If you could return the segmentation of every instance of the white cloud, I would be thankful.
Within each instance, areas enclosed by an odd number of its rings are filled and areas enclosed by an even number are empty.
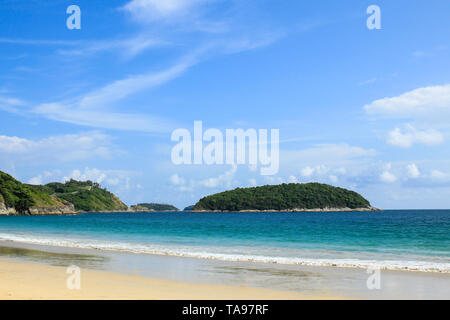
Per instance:
[[[304,168],[301,171],[301,175],[304,177],[309,177],[313,175],[315,171],[315,169],[308,166]]]
[[[365,106],[365,110],[370,114],[379,114],[389,116],[409,118],[418,117],[440,116],[444,113],[449,113],[450,109],[450,84],[447,85],[419,88],[395,97],[385,98],[377,100]]]
[[[111,145],[109,136],[99,132],[94,131],[80,134],[63,135],[59,136],[54,136],[37,140],[33,140],[12,136],[0,136],[0,160],[3,159],[13,160],[27,164],[31,162],[34,164],[41,161],[55,161],[66,162],[82,160],[93,158],[109,158],[111,155]]]
[[[209,188],[216,188],[220,186],[223,186],[228,188],[231,187],[234,176],[237,171],[237,166],[233,165],[231,169],[222,174],[217,177],[210,178],[203,180],[200,181],[196,184]]]
[[[299,172],[298,182],[316,182],[338,184],[348,186],[352,183],[366,184],[368,179],[373,181],[373,173],[369,174],[368,167],[374,167],[374,159],[371,158],[377,154],[374,149],[367,149],[342,143],[344,144],[322,144],[309,148],[301,150],[280,150],[280,173],[287,179],[281,179],[281,182],[273,180],[265,179],[270,183],[279,183],[289,181],[289,176],[295,172]],[[377,175],[376,180],[379,180]]]
[[[94,168],[95,169],[86,168],[83,172],[77,169],[73,170],[70,174],[71,175],[63,177],[63,182],[68,181],[72,179],[80,181],[85,181],[90,180],[94,182],[100,183],[104,182],[107,177],[105,173],[98,169]]]
[[[233,165],[230,169],[216,177],[212,177],[204,179],[198,180],[191,179],[188,183],[185,178],[181,177],[177,174],[173,174],[170,178],[171,184],[177,187],[181,191],[192,191],[197,188],[218,188],[220,187],[228,189],[232,187],[234,177],[237,171],[237,166]],[[256,183],[256,179],[254,182]]]
[[[330,170],[327,166],[321,165],[313,167],[308,166],[302,169],[301,171],[301,175],[304,177],[310,177],[314,175],[321,175],[325,174]]]
[[[35,185],[42,185],[43,183],[42,176],[40,175],[35,177],[34,177],[28,180],[28,184]]]
[[[336,163],[340,163],[359,158],[370,157],[376,155],[376,151],[373,149],[365,149],[360,147],[352,146],[345,144],[322,144],[314,146],[314,147],[302,150],[280,150],[280,160],[284,163],[293,163],[297,164],[302,163],[322,163],[325,165],[335,165]]]
[[[341,167],[339,168],[333,168],[328,166],[322,165],[312,167],[308,166],[301,170],[301,176],[308,181],[317,181],[330,182],[335,184],[339,182],[339,176],[343,176],[347,174],[347,170]],[[298,182],[296,180],[291,182]]]
[[[336,184],[337,183],[339,182],[339,178],[335,175],[330,175],[329,178],[331,182]]]
[[[384,171],[380,176],[380,180],[386,183],[393,183],[397,181],[397,177],[395,175],[388,171]]]
[[[122,8],[127,11],[137,20],[145,23],[152,22],[156,20],[168,19],[185,15],[192,9],[201,4],[212,1],[210,0],[132,0]]]
[[[185,185],[186,182],[185,179],[181,177],[177,174],[173,174],[170,178],[170,182],[174,185]]]
[[[420,171],[416,165],[414,164],[410,164],[406,166],[408,167],[407,168],[408,176],[409,177],[414,179],[419,177],[420,175]]]
[[[431,178],[435,180],[445,180],[449,178],[449,175],[438,170],[432,170],[431,173]]]
[[[411,147],[414,143],[420,143],[429,146],[438,145],[444,143],[444,138],[442,134],[436,130],[432,129],[425,130],[421,131],[416,129],[409,124],[403,132],[402,129],[398,128],[395,129],[388,134],[387,142],[392,145],[398,147],[407,148]]]
[[[391,174],[392,164],[390,163],[384,165],[384,171],[381,173],[380,178],[381,181],[387,183],[393,183],[397,181],[397,177],[392,173]]]

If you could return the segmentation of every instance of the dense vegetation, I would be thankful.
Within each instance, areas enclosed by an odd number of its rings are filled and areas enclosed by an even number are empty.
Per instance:
[[[179,209],[172,205],[166,204],[148,203],[142,203],[137,205],[137,207],[140,207],[145,208],[149,210],[160,211],[179,211]]]
[[[11,176],[5,173],[0,171],[0,203],[4,203],[7,208],[14,208],[19,213],[27,213],[30,208],[35,207],[57,207],[66,205],[66,202],[51,196],[46,188],[42,186],[36,186],[24,184],[18,181]]]
[[[370,203],[359,194],[345,189],[317,183],[310,183],[306,184],[292,184],[272,185],[250,188],[238,188],[234,190],[220,193],[203,198],[195,205],[194,210],[209,210],[230,211],[253,210],[281,210],[304,209],[345,208],[353,209],[370,207]]]
[[[74,180],[71,180],[65,183],[50,183],[44,186],[41,186],[41,188],[61,199],[65,200],[73,204],[76,210],[90,212],[113,211],[124,211],[129,208],[116,196],[100,186],[99,184],[89,181],[82,182]]]
[[[192,205],[185,207],[183,211],[193,211],[195,207],[195,205]]]
[[[25,212],[31,207],[35,205],[30,189],[25,185],[16,180],[11,176],[5,173],[0,172],[0,194],[3,201],[8,208],[15,208],[17,212]]]

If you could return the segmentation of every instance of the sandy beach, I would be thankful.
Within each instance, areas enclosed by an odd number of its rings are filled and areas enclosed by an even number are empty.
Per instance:
[[[229,299],[238,300],[251,299],[274,300],[334,299],[338,297],[315,297],[293,292],[271,290],[241,286],[229,286],[191,283],[168,280],[164,280],[132,275],[126,275],[103,271],[81,270],[81,290],[69,290],[66,284],[69,276],[66,272],[66,268],[29,263],[21,263],[4,260],[0,260],[0,300],[7,300],[17,299],[22,300],[53,300],[60,299],[64,300],[95,299],[147,299],[154,300],[211,299],[216,300]]]

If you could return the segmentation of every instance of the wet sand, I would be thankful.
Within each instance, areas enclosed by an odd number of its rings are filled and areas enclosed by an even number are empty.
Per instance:
[[[365,269],[326,267],[317,267],[221,261],[214,260],[101,251],[96,250],[53,247],[7,242],[0,242],[0,291],[2,299],[203,299],[326,299],[331,298],[362,299],[450,299],[450,274],[403,271],[392,271],[380,270],[380,289],[369,290],[366,283],[370,275]],[[77,265],[82,271],[82,292],[68,291],[64,283],[67,279],[66,268],[71,265]]]
[[[43,265],[32,263],[22,263],[0,260],[0,300],[15,299],[25,300],[34,299],[45,300],[64,299],[149,299],[154,300],[207,299],[220,300],[225,299],[244,300],[249,298],[266,300],[279,299],[295,300],[304,299],[318,299],[318,297],[309,296],[294,292],[280,291],[240,286],[229,286],[192,283],[158,279],[132,275],[127,275],[103,271],[81,270],[80,275],[80,289],[74,289],[74,283],[69,278],[74,274],[67,274],[67,268]]]

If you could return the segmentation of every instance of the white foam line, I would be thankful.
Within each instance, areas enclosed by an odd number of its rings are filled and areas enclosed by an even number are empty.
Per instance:
[[[168,248],[155,245],[148,245],[124,243],[106,243],[99,241],[91,240],[87,243],[86,240],[78,240],[69,241],[60,239],[34,238],[9,234],[0,234],[0,240],[40,245],[86,249],[93,249],[97,250],[125,252],[139,254],[146,254],[196,258],[214,260],[241,262],[252,262],[291,265],[331,267],[375,269],[429,272],[450,273],[450,263],[441,263],[426,261],[376,260],[342,259],[316,259],[292,257],[279,257],[254,255],[218,253],[197,251],[193,248]]]

